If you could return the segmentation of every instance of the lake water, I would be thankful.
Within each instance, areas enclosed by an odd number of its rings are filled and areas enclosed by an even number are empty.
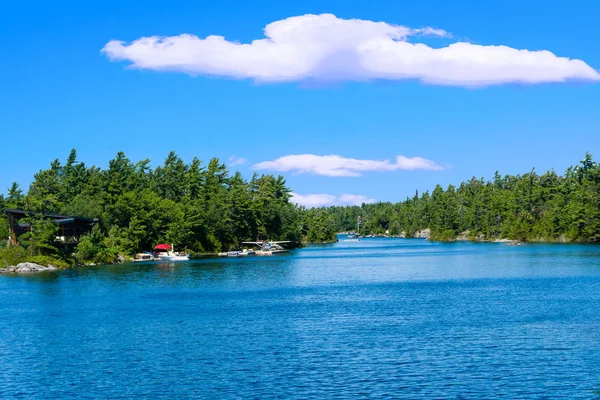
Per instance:
[[[88,268],[26,277],[0,276],[0,398],[113,398],[136,397],[175,399],[192,397],[212,399],[431,398],[596,398],[600,387],[600,247],[588,245],[538,245],[508,246],[501,244],[435,243],[414,239],[366,239],[296,250],[285,256],[236,259],[210,259],[173,264],[143,264]]]

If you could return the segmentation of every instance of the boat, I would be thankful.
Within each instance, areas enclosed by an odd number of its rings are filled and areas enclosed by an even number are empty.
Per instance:
[[[156,259],[152,253],[147,252],[145,253],[137,253],[132,260],[132,262],[146,262],[155,261]]]
[[[256,253],[254,250],[250,249],[245,249],[241,250],[236,250],[225,252],[218,253],[218,256],[227,257],[242,257],[251,255],[255,255]]]
[[[157,254],[156,258],[162,261],[185,261],[189,260],[189,254],[177,252],[173,252],[173,245],[164,244],[160,244],[154,247],[157,250],[163,250]]]
[[[360,241],[360,230],[361,218],[362,217],[358,216],[357,223],[357,233],[351,233],[347,235],[346,239],[342,240],[345,242],[355,242]]]
[[[252,244],[258,247],[258,249],[252,252],[256,255],[261,256],[267,256],[289,252],[289,250],[282,247],[281,244],[286,243],[290,243],[290,241],[258,241],[256,242],[243,242],[243,244]]]
[[[159,253],[158,255],[158,259],[162,261],[188,261],[190,256],[186,254],[182,254],[178,252],[174,252],[168,251],[170,252]]]
[[[348,235],[347,235],[346,239],[343,239],[344,242],[356,242],[360,240],[360,236],[355,234],[350,234]]]

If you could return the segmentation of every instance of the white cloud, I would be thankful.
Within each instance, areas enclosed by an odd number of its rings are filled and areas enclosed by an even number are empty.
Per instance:
[[[362,172],[371,171],[382,172],[398,170],[442,170],[445,168],[435,162],[421,157],[415,157],[411,158],[400,155],[397,156],[395,162],[391,162],[388,160],[362,160],[344,157],[337,155],[328,155],[322,156],[311,154],[302,154],[298,155],[289,155],[281,157],[275,160],[262,162],[254,165],[254,168],[258,170],[269,170],[273,171],[303,173],[334,177],[349,176],[353,177],[360,176]]]
[[[300,205],[305,206],[309,208],[316,207],[333,205],[336,200],[336,196],[328,194],[313,194],[303,195],[295,193],[292,193],[291,202]]]
[[[363,195],[347,194],[343,193],[338,197],[337,202],[342,205],[360,205],[364,203],[369,204],[377,202],[374,198],[369,198]]]
[[[240,157],[233,156],[229,157],[228,162],[230,166],[234,166],[246,164],[248,163],[248,160],[244,158]]]
[[[295,193],[292,193],[291,202],[310,208],[317,207],[339,205],[360,205],[364,203],[368,204],[377,202],[376,200],[363,195],[347,194],[345,193],[338,196],[327,194],[313,194],[303,195]]]
[[[446,31],[429,27],[415,29],[383,22],[355,19],[342,19],[330,14],[313,15],[307,14],[269,23],[264,30],[265,37],[248,43],[229,41],[221,36],[211,35],[203,39],[190,34],[166,37],[153,36],[140,38],[130,43],[114,40],[107,43],[101,51],[113,61],[130,61],[133,68],[182,72],[192,75],[205,75],[247,79],[264,82],[279,82],[309,80],[369,80],[374,79],[397,80],[413,79],[430,84],[465,86],[483,86],[510,83],[533,84],[547,82],[563,82],[569,80],[600,81],[600,73],[581,60],[558,57],[549,51],[518,49],[500,45],[480,45],[463,42],[455,42],[445,47],[438,48],[419,43],[408,42],[411,37],[424,35],[450,37]]]

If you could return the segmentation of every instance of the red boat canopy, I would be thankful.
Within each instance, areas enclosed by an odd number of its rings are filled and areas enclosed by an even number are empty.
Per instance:
[[[155,246],[155,249],[160,250],[168,250],[170,249],[170,245],[166,244],[159,244]]]

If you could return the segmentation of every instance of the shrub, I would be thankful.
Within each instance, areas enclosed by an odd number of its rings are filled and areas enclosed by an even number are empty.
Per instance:
[[[11,266],[15,266],[20,263],[26,261],[29,255],[26,249],[20,246],[12,246],[0,248],[0,268],[5,268]]]
[[[76,248],[75,257],[81,262],[89,264],[89,263],[102,264],[110,264],[116,261],[118,254],[118,250],[110,246],[110,241],[104,237],[99,229],[99,227],[95,226],[91,233],[81,238]]]
[[[72,264],[60,259],[50,256],[33,256],[35,257],[30,257],[26,260],[40,265],[47,266],[51,265],[61,269],[70,268],[72,267]]]

